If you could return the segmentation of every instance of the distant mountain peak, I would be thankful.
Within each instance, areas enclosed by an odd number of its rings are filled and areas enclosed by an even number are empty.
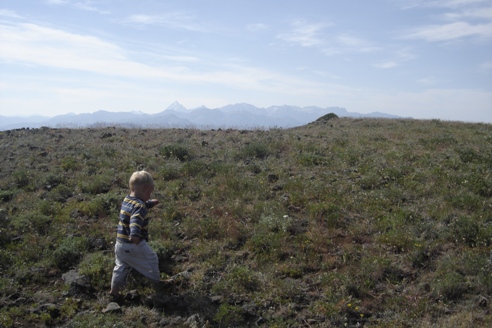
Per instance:
[[[374,117],[397,118],[396,116],[382,113],[361,114],[354,112],[348,112],[345,108],[335,107],[322,108],[314,106],[304,107],[284,105],[265,108],[259,108],[253,105],[245,103],[232,104],[217,108],[210,109],[204,106],[189,110],[175,100],[166,110],[156,114],[147,114],[140,112],[112,112],[101,110],[93,113],[75,114],[66,114],[53,117],[8,117],[0,116],[0,131],[5,130],[26,127],[36,128],[43,126],[69,126],[85,127],[95,125],[99,126],[106,125],[115,125],[131,127],[153,127],[157,128],[178,127],[219,128],[225,127],[238,128],[267,128],[271,127],[288,128],[308,124],[327,114],[332,113],[340,117]]]
[[[166,110],[172,110],[180,112],[186,112],[188,111],[187,108],[186,108],[177,101],[175,101],[169,106],[168,106]]]

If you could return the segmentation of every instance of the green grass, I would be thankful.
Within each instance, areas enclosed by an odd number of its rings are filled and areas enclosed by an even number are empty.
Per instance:
[[[0,326],[13,327],[19,322],[32,325],[106,326],[123,326],[131,319],[134,327],[155,326],[164,318],[184,316],[182,309],[160,311],[138,304],[130,304],[120,316],[100,313],[106,304],[99,300],[109,289],[114,257],[112,248],[120,203],[126,193],[130,173],[141,168],[150,171],[155,179],[155,195],[162,203],[149,212],[151,244],[158,254],[163,279],[185,270],[191,273],[173,292],[215,327],[246,326],[257,322],[265,327],[332,326],[406,327],[452,327],[485,326],[491,325],[492,280],[490,258],[492,242],[492,125],[460,122],[337,118],[330,116],[299,128],[249,131],[242,130],[148,129],[99,128],[93,129],[37,129],[0,132],[0,143],[4,152],[0,181],[0,301]],[[73,269],[90,279],[95,297],[79,299],[64,296],[69,287],[62,281],[62,274]],[[60,311],[30,312],[41,303],[32,291],[46,291]],[[141,277],[132,275],[127,289],[137,288],[147,295],[152,291]],[[214,307],[199,306],[202,295],[218,295],[223,298]],[[105,247],[94,247],[94,240],[100,241]],[[144,311],[149,318],[142,321]]]

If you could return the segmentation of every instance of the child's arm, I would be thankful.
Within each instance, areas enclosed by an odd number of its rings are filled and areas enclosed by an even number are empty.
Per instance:
[[[155,199],[152,199],[145,202],[147,208],[149,209],[157,205],[158,203],[159,205],[159,200]]]

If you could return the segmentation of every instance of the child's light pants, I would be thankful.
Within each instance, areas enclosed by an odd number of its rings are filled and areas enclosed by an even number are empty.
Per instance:
[[[126,279],[130,268],[133,268],[149,279],[154,284],[158,283],[160,279],[160,275],[158,263],[158,258],[155,252],[153,251],[145,240],[141,240],[138,245],[131,243],[125,243],[117,241],[115,245],[115,266],[113,272],[111,286],[119,288],[124,286],[126,283]]]

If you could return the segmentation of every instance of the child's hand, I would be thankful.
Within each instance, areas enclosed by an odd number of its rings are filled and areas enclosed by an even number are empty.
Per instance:
[[[154,203],[154,206],[158,204],[159,204],[159,200],[155,199],[153,199],[150,201]]]
[[[130,238],[130,242],[134,244],[138,245],[140,241],[140,237],[134,236]]]

